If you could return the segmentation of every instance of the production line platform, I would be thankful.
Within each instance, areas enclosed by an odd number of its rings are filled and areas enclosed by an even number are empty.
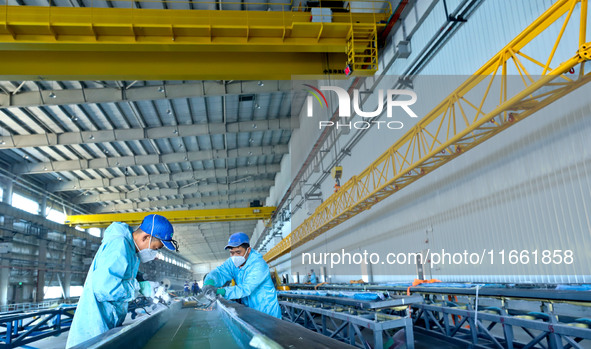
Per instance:
[[[552,288],[547,286],[447,284],[446,283],[415,286],[404,284],[369,285],[330,284],[314,285],[290,284],[290,290],[278,292],[283,321],[237,303],[218,298],[210,308],[201,308],[194,300],[176,298],[168,307],[161,304],[145,309],[140,307],[134,317],[130,313],[124,324],[80,345],[75,348],[269,348],[416,348],[507,348],[574,349],[591,348],[591,287],[583,285]],[[58,349],[64,347],[75,306],[64,306],[30,313],[20,312],[0,314],[0,348],[23,347],[45,349]]]
[[[133,324],[113,329],[73,348],[76,349],[98,349],[117,348],[134,349],[191,348],[210,349],[257,348],[265,349],[296,348],[314,349],[327,348],[355,348],[336,340],[310,331],[300,326],[267,315],[237,303],[218,298],[212,306],[206,309],[196,306],[194,302],[177,301],[171,304],[169,308],[162,309]]]
[[[541,348],[576,349],[591,348],[591,285],[528,285],[444,283],[437,282],[414,286],[406,283],[390,284],[288,284],[290,291],[281,291],[279,296],[285,319],[304,326],[314,331],[330,335],[352,345],[363,348],[388,347],[404,341],[407,348],[414,348],[413,337],[438,339],[460,347],[479,348]],[[326,328],[327,321],[333,326]]]

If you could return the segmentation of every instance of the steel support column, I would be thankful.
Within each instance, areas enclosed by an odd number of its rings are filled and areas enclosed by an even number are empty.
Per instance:
[[[8,305],[8,292],[10,273],[10,261],[6,258],[2,258],[2,260],[0,263],[0,305]]]
[[[38,240],[39,247],[38,248],[38,260],[37,269],[36,291],[35,302],[42,302],[44,299],[45,276],[46,272],[47,250],[47,244],[48,242],[46,238],[46,230],[44,229],[41,235]]]
[[[10,276],[10,259],[4,254],[0,264],[0,305],[8,305],[8,291]],[[13,227],[13,217],[0,214],[1,223],[4,229],[0,231],[1,242],[7,242],[10,238],[11,240],[9,231],[11,231]],[[2,202],[11,205],[12,201],[13,188],[14,182],[12,181],[6,181],[3,186]]]
[[[14,183],[12,180],[8,180],[3,183],[3,189],[2,202],[7,204],[10,205],[12,204],[12,200],[13,188]]]
[[[72,254],[73,250],[72,243],[72,238],[67,238],[66,244],[65,255],[64,276],[62,284],[64,291],[66,299],[70,298],[70,290],[72,275],[71,269],[72,265]]]

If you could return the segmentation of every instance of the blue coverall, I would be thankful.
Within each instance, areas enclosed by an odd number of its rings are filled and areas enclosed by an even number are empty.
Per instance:
[[[132,230],[126,223],[114,222],[105,231],[103,240],[96,254],[88,272],[84,286],[83,292],[79,300],[73,321],[69,331],[66,348],[70,348],[122,324],[127,313],[128,303],[134,299],[135,291],[139,286],[136,277],[140,262],[136,254],[135,247],[132,236]]]
[[[281,312],[277,297],[277,293],[270,276],[269,268],[261,254],[253,249],[251,251],[245,264],[240,268],[236,267],[231,259],[226,260],[223,264],[212,271],[207,275],[206,280],[212,279],[216,286],[220,286],[233,279],[235,280],[237,286],[227,287],[224,288],[226,292],[224,298],[231,300],[234,299],[241,299],[242,304],[275,317],[281,318]]]

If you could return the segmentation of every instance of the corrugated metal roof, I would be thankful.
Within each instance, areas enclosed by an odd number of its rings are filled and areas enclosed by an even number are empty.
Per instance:
[[[0,161],[6,165],[32,163],[53,163],[74,160],[113,159],[124,157],[139,157],[147,155],[190,154],[222,150],[216,156],[212,153],[199,159],[184,157],[184,161],[157,161],[142,165],[112,166],[66,166],[57,171],[47,168],[47,172],[19,174],[46,186],[76,180],[125,177],[130,179],[126,185],[66,190],[59,193],[75,201],[82,196],[93,196],[99,193],[128,193],[141,190],[191,187],[218,183],[220,187],[216,190],[201,193],[197,191],[180,195],[170,195],[79,204],[88,211],[99,211],[114,203],[127,203],[185,198],[218,198],[213,207],[248,207],[249,199],[233,199],[239,194],[253,193],[252,200],[263,200],[258,193],[271,187],[267,184],[253,189],[228,189],[223,186],[232,183],[254,183],[265,180],[273,180],[277,169],[248,176],[218,176],[196,180],[185,179],[169,182],[153,182],[145,184],[134,184],[133,178],[144,175],[175,174],[216,169],[239,169],[280,163],[284,152],[266,153],[261,155],[256,151],[234,156],[228,152],[236,149],[265,148],[287,144],[291,135],[291,128],[272,129],[253,124],[251,129],[242,127],[239,132],[227,131],[232,124],[257,120],[287,119],[291,117],[291,94],[285,91],[259,94],[249,91],[240,95],[232,95],[166,99],[163,93],[161,98],[146,100],[67,104],[4,108],[0,109],[1,136],[20,135],[44,135],[71,132],[158,128],[168,126],[205,125],[211,126],[213,130],[205,134],[181,137],[176,130],[153,139],[139,136],[135,139],[119,140],[114,134],[108,141],[96,143],[80,141],[73,144],[44,145],[0,150]],[[67,81],[57,82],[47,81],[35,82],[1,81],[0,86],[5,93],[36,91],[59,91],[96,88],[105,89],[132,89],[144,86],[158,86],[195,83],[176,81],[112,81],[90,82]],[[198,245],[192,245],[192,251],[182,253],[194,262],[211,260],[222,256],[218,253],[211,253],[211,248]],[[223,241],[231,233],[232,225],[213,224],[204,236]],[[178,238],[191,245],[191,227],[179,228]],[[180,209],[194,208],[200,205],[168,205],[163,207],[153,206],[149,210]],[[252,232],[256,222],[246,222],[236,226]],[[211,204],[200,206],[208,209]],[[209,259],[202,256],[209,252]]]
[[[279,166],[255,167],[279,164],[285,151],[275,151],[272,147],[288,144],[292,131],[290,127],[266,127],[262,124],[240,125],[235,123],[265,120],[285,120],[291,117],[291,92],[283,90],[261,93],[257,89],[262,83],[239,94],[200,96],[185,98],[167,98],[166,86],[205,83],[198,81],[0,81],[0,93],[11,94],[38,92],[49,96],[51,104],[32,102],[30,106],[0,108],[0,137],[23,135],[47,135],[70,133],[76,134],[84,140],[44,146],[42,138],[29,138],[31,146],[0,150],[0,163],[6,168],[10,167],[18,175],[48,187],[61,183],[76,183],[80,180],[126,178],[113,186],[79,187],[73,184],[66,189],[57,190],[59,194],[74,201],[84,197],[94,197],[101,193],[129,193],[154,189],[175,189],[217,184],[219,188],[201,193],[197,190],[180,195],[167,195],[86,203],[80,203],[81,207],[91,212],[101,211],[113,204],[131,204],[135,202],[205,197],[216,198],[215,207],[247,207],[250,199],[243,196],[236,201],[237,194],[253,193],[252,200],[260,199],[261,190],[268,192]],[[255,222],[235,222],[231,223],[179,227],[177,238],[192,248],[183,250],[183,255],[195,262],[226,258],[222,244],[233,229],[241,229],[248,233],[254,229]],[[291,2],[287,0],[274,1],[268,4],[230,1],[213,2],[181,1],[155,2],[151,1],[53,0],[50,5],[67,7],[80,6],[127,8],[131,6],[145,8],[247,10],[290,10]],[[154,97],[134,100],[116,99],[92,103],[82,100],[60,103],[61,93],[68,90],[85,91],[92,89],[116,92],[129,92],[150,86],[163,94]],[[193,125],[207,125],[207,132],[188,136],[181,136],[183,128]],[[9,0],[9,5],[49,6],[48,0]],[[229,174],[192,179],[190,174],[210,170],[226,170]],[[192,232],[202,228],[202,238],[219,243],[203,245],[192,240]],[[108,139],[94,143],[92,131],[114,131]],[[42,164],[39,173],[25,170],[17,173],[15,169],[24,164]],[[149,210],[180,209],[193,208],[200,205],[182,205],[153,206]],[[166,174],[178,179],[170,181],[154,179],[147,183],[142,175],[156,176]],[[121,130],[138,130],[138,137],[120,138],[115,134]],[[244,83],[239,81],[208,82],[224,86]],[[253,151],[236,155],[233,150],[253,148]],[[96,164],[97,159],[111,159],[108,165]],[[237,170],[252,169],[249,175],[238,175]],[[158,137],[145,137],[148,130],[158,133]],[[236,184],[245,184],[243,189],[227,187]],[[153,160],[146,161],[146,156],[161,156]],[[176,154],[181,157],[173,159],[165,157]],[[164,127],[179,126],[173,131]]]

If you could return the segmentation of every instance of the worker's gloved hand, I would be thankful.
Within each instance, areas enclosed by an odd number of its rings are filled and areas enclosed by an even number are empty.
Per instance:
[[[150,298],[154,296],[157,288],[158,288],[159,284],[155,282],[147,281],[141,281],[143,282],[139,282],[140,289],[140,293],[145,297],[146,297]]]
[[[225,288],[218,288],[216,291],[216,295],[221,295],[222,297],[225,296],[226,292]]]
[[[210,298],[210,299],[215,298],[216,292],[217,287],[210,285],[208,285],[203,287],[203,295],[204,293],[205,297]]]
[[[215,298],[217,286],[216,288],[214,280],[210,279],[204,281],[204,285],[202,289],[203,294],[207,297],[210,298]]]

